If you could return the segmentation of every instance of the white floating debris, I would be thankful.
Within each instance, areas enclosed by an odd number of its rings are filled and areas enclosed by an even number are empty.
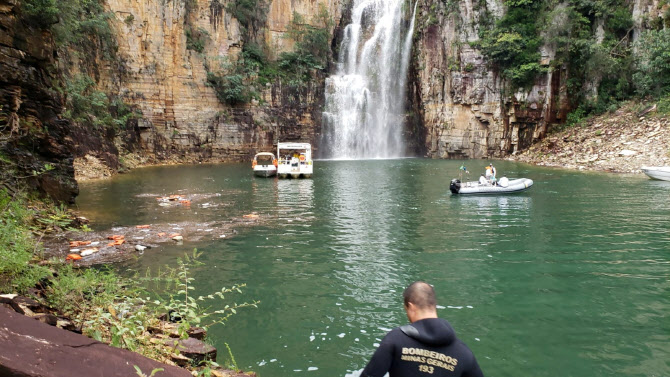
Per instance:
[[[636,155],[638,152],[630,150],[625,149],[618,152],[619,157],[620,156],[622,156],[626,157]]]
[[[361,329],[360,332],[365,334],[366,332],[367,334],[366,330]]]
[[[226,237],[225,233],[224,235],[220,235],[219,238],[225,238]]]
[[[272,363],[277,361],[277,359],[271,359],[270,362]]]
[[[205,232],[211,232],[215,229],[205,229]]]
[[[318,370],[318,367],[308,367],[308,369],[306,370],[310,371],[314,371]]]
[[[86,256],[91,255],[99,251],[99,249],[97,248],[89,248],[84,250],[79,254],[83,257]]]
[[[179,235],[177,236],[172,237],[172,240],[177,241],[181,241],[183,240],[183,236]]]
[[[75,253],[80,251],[82,249],[78,249],[74,248],[76,249],[70,249],[70,253],[71,252]]]
[[[309,338],[311,343],[312,342],[315,340],[315,336],[313,335],[312,334]]]
[[[345,335],[345,333],[341,333],[337,335],[339,338],[343,338]]]
[[[478,338],[474,338],[476,341],[480,341],[480,339]]]
[[[140,251],[144,251],[147,247],[142,245],[136,245],[135,248],[135,250]]]
[[[100,244],[100,242],[98,241],[93,241],[95,242],[91,242],[90,245],[92,246],[96,246]]]
[[[139,236],[136,236],[132,238],[138,240],[142,240],[146,237]]]

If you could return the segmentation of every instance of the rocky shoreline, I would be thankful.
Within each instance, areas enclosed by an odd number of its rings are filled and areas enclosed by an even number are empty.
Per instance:
[[[153,360],[125,349],[110,346],[82,335],[82,324],[77,325],[58,310],[47,306],[33,299],[13,294],[2,294],[0,298],[0,323],[6,331],[0,336],[5,346],[0,346],[0,375],[35,376],[54,375],[89,376],[96,369],[105,371],[104,375],[135,375],[133,368],[141,367],[148,373],[159,368],[165,376],[182,376],[199,375],[197,365],[204,361],[217,362],[217,349],[204,342],[206,332],[200,327],[190,327],[187,338],[180,337],[179,324],[162,318],[153,326],[145,330],[155,347],[164,347],[169,355],[169,359]],[[255,377],[256,373],[231,370],[217,366],[209,369],[210,376],[221,377]],[[15,358],[17,348],[24,354],[42,355],[38,358]],[[95,360],[95,363],[82,363],[81,360]],[[119,315],[110,309],[109,315],[115,317]],[[42,291],[34,291],[35,297],[39,297]],[[48,369],[55,366],[56,371]]]
[[[603,171],[615,173],[635,173],[642,174],[640,167],[645,166],[670,166],[670,117],[656,115],[656,106],[652,106],[636,112],[631,104],[613,113],[591,118],[581,124],[549,134],[546,138],[530,147],[527,151],[508,157],[508,160],[518,161],[536,165],[581,170]]]
[[[657,114],[655,105],[636,111],[635,104],[630,104],[612,113],[590,118],[572,127],[563,127],[550,133],[542,140],[531,146],[528,150],[508,156],[506,160],[517,161],[542,166],[557,167],[569,169],[641,174],[641,166],[670,166],[670,116]],[[124,166],[119,172],[113,171],[97,158],[89,155],[75,159],[74,163],[76,180],[80,182],[88,180],[108,178],[118,173],[138,167],[160,165],[174,165],[182,163],[195,163],[195,161],[185,161],[171,160],[158,164],[134,154],[128,154],[123,156]]]

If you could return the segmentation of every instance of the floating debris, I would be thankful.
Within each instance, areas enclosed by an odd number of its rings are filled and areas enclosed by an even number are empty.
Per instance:
[[[91,241],[71,241],[69,244],[70,247],[76,247],[83,246],[91,244]]]
[[[117,246],[121,245],[126,242],[125,241],[124,239],[117,239],[113,241],[115,242],[108,243],[107,247],[108,246]]]
[[[86,256],[91,255],[98,252],[100,250],[97,248],[89,248],[84,250],[79,254],[83,257]]]

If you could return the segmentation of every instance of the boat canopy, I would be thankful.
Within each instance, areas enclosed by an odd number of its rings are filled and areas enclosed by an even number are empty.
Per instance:
[[[311,161],[311,144],[307,143],[281,142],[277,144],[277,153],[280,157],[282,154],[282,150],[286,151],[290,150],[302,152],[305,154],[306,160]]]

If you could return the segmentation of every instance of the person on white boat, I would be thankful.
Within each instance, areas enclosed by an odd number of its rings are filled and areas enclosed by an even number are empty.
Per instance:
[[[487,166],[486,169],[486,177],[492,185],[496,183],[496,174],[497,172],[495,168],[492,163]]]
[[[480,178],[479,179],[479,184],[482,185],[487,185],[488,183],[488,181],[484,174],[481,174]]]

